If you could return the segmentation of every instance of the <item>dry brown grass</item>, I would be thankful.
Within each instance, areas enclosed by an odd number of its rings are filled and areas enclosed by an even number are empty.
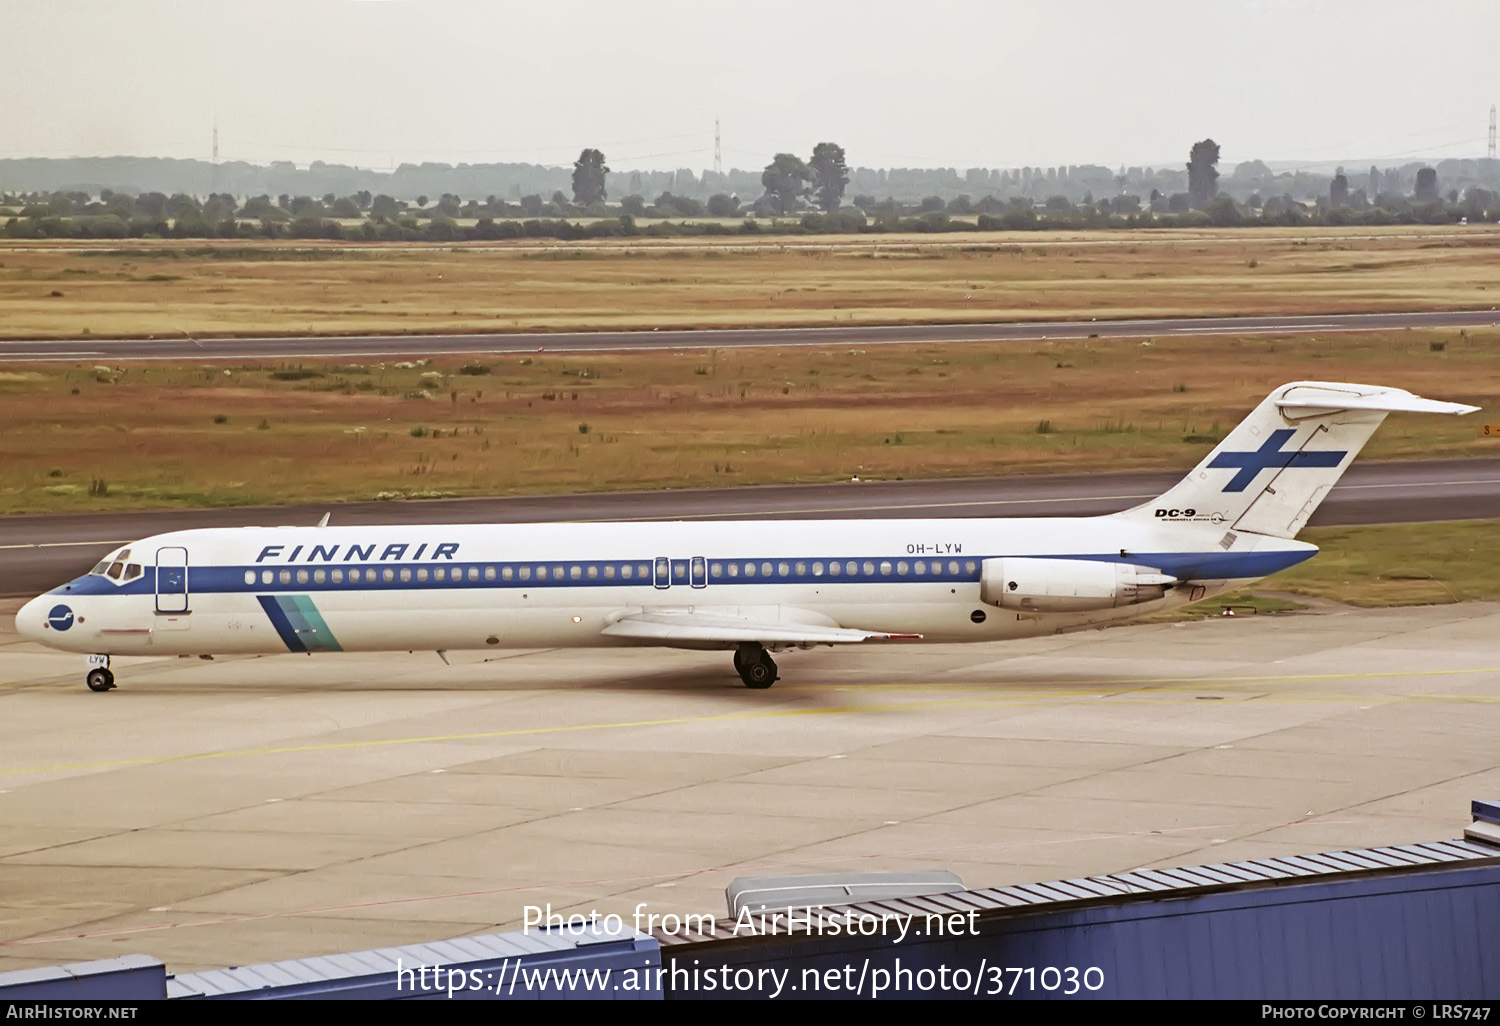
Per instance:
[[[1411,525],[1391,525],[1312,529],[1301,537],[1320,546],[1320,555],[1276,577],[1267,587],[1364,606],[1394,606],[1500,599],[1500,523],[1491,519]]]
[[[1375,381],[1496,409],[1500,401],[1500,333],[1407,331],[1371,337],[1199,339],[880,347],[495,358],[488,375],[463,375],[458,357],[423,367],[306,363],[302,380],[276,380],[277,366],[134,365],[106,373],[89,366],[12,366],[0,375],[0,512],[349,500],[391,494],[467,494],[732,485],[867,478],[911,478],[1149,467],[1189,468],[1274,385],[1299,378]],[[1367,452],[1376,458],[1493,452],[1498,441],[1477,435],[1479,417],[1392,417]],[[434,370],[444,377],[425,386],[419,375]],[[89,494],[93,481],[105,481],[109,494]]]
[[[504,332],[526,330],[924,322],[1210,314],[1255,314],[1469,308],[1500,303],[1500,231],[1476,228],[1260,230],[1211,232],[993,233],[915,237],[790,237],[777,240],[650,240],[615,243],[366,248],[358,244],[152,243],[100,246],[0,245],[0,337],[273,334],[393,332]]]

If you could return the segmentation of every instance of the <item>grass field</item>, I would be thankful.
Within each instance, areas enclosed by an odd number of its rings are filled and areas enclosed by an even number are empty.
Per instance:
[[[458,358],[431,363],[254,365],[11,366],[0,374],[0,512],[255,504],[398,497],[607,490],[1145,468],[1190,468],[1275,385],[1300,378],[1372,381],[1494,409],[1500,406],[1500,333],[1404,331],[1368,337],[1116,340],[812,349],[514,357],[467,364]],[[1367,459],[1495,453],[1500,439],[1479,437],[1484,414],[1465,418],[1392,416],[1366,451]]]
[[[1371,607],[1500,599],[1500,521],[1480,520],[1424,524],[1321,528],[1305,531],[1301,537],[1321,546],[1318,556],[1267,582],[1265,588]]]
[[[764,325],[772,326],[1220,314],[1252,314],[1474,308],[1500,304],[1500,230],[1484,227],[1422,227],[1387,229],[1224,230],[1216,232],[977,233],[931,236],[846,236],[712,239],[394,247],[333,244],[134,242],[97,245],[0,244],[0,338],[397,332],[496,332],[581,329]]]
[[[1500,520],[1474,520],[1421,524],[1409,524],[1310,529],[1298,536],[1321,547],[1316,557],[1247,589],[1153,618],[1159,621],[1220,615],[1227,604],[1240,613],[1276,613],[1304,608],[1287,594],[1365,607],[1386,607],[1500,599]]]

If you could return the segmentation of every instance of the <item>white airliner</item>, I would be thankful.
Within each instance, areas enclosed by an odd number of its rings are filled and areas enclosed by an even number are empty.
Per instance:
[[[733,651],[736,671],[750,688],[766,688],[778,678],[771,651],[897,639],[947,643],[992,641],[1084,629],[1197,601],[1298,564],[1318,549],[1293,539],[1386,415],[1398,411],[1465,415],[1478,407],[1427,400],[1400,389],[1344,383],[1295,382],[1278,388],[1180,483],[1151,503],[1111,515],[1073,518],[621,523],[357,527],[207,528],[157,535],[126,546],[100,562],[91,572],[25,604],[16,618],[20,634],[53,647],[90,655],[86,684],[97,692],[114,688],[109,656],[480,650],[492,648],[643,645]]]

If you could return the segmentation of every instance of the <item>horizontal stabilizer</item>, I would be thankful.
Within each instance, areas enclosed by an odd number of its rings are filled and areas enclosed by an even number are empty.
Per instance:
[[[1479,407],[1465,404],[1427,399],[1401,389],[1387,388],[1361,393],[1334,388],[1311,386],[1298,386],[1276,400],[1276,405],[1284,409],[1315,410],[1360,410],[1384,412],[1405,412],[1462,415],[1478,411]],[[1352,389],[1360,386],[1344,386]]]
[[[687,643],[833,644],[863,642],[870,640],[919,639],[919,634],[894,634],[820,625],[763,621],[696,610],[642,612],[625,616],[602,630],[604,636],[664,644]]]

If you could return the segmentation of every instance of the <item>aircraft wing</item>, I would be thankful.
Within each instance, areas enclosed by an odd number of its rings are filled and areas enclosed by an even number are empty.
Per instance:
[[[873,640],[916,639],[922,635],[877,632],[815,624],[762,620],[730,614],[695,610],[647,611],[626,615],[602,630],[604,636],[665,644],[692,642],[699,643],[727,643],[756,642],[769,645],[826,644],[851,643]]]

